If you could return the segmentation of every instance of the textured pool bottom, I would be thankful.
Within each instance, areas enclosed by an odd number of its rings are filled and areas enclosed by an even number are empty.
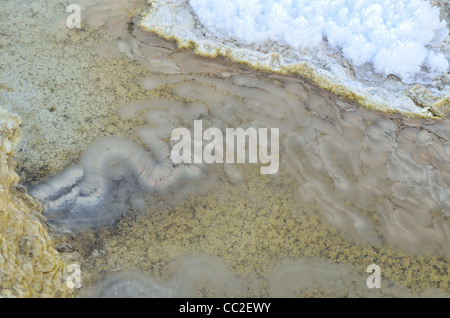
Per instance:
[[[264,297],[279,295],[284,297],[307,296],[319,297],[330,296],[340,297],[351,296],[370,297],[392,296],[403,297],[408,295],[419,296],[428,288],[440,288],[443,296],[447,290],[449,279],[445,274],[448,270],[448,259],[439,255],[427,256],[412,256],[384,243],[380,248],[346,240],[318,217],[306,213],[311,207],[301,205],[294,197],[295,180],[284,172],[280,178],[260,177],[257,167],[248,166],[244,171],[244,181],[238,184],[223,182],[216,184],[198,195],[192,195],[181,202],[170,205],[173,197],[151,199],[152,205],[148,205],[144,210],[132,210],[113,227],[107,227],[94,232],[88,231],[79,233],[76,237],[69,235],[56,238],[56,245],[70,242],[77,251],[69,255],[82,261],[83,282],[87,288],[82,290],[81,296],[97,296],[89,286],[96,285],[104,280],[111,282],[113,274],[118,274],[119,284],[124,277],[120,273],[132,271],[157,282],[157,286],[168,288],[174,284],[175,277],[181,280],[178,284],[184,284],[181,277],[175,275],[178,264],[187,256],[201,254],[224,264],[225,272],[230,274],[242,289],[226,288],[217,282],[211,286],[204,282],[209,276],[197,275],[198,280],[190,285],[189,296]],[[381,267],[382,291],[370,290],[364,285],[369,274],[365,273],[367,266],[375,263]],[[313,266],[306,266],[298,259],[313,258],[325,266],[326,271],[315,280]],[[326,285],[324,281],[333,276],[334,268],[338,273],[343,267],[348,276],[346,281],[338,279]],[[300,284],[306,277],[310,277],[309,284]],[[292,261],[290,265],[278,273],[279,268]],[[278,286],[275,282],[285,275],[285,279]],[[358,283],[359,288],[355,288],[351,281]],[[217,268],[212,261],[211,268]],[[276,285],[268,286],[269,281]],[[289,271],[293,272],[289,278]]]
[[[268,77],[254,71],[225,72],[216,75],[158,75],[140,80],[144,87],[155,92],[155,97],[125,104],[118,111],[124,122],[132,120],[136,123],[136,133],[146,150],[155,155],[143,138],[154,137],[170,146],[168,139],[174,127],[192,127],[195,119],[202,119],[205,127],[280,127],[280,168],[284,174],[274,177],[260,176],[258,165],[211,165],[204,178],[188,186],[180,183],[169,196],[145,195],[140,192],[131,193],[122,218],[110,220],[119,222],[115,227],[77,234],[78,244],[63,236],[61,242],[74,244],[88,272],[85,283],[90,284],[108,277],[107,273],[126,270],[141,272],[149,277],[161,277],[178,257],[196,251],[223,259],[238,276],[253,277],[246,284],[245,295],[272,295],[266,287],[268,273],[281,259],[314,256],[331,262],[347,264],[362,276],[367,266],[374,263],[382,268],[383,277],[421,292],[429,286],[448,290],[448,278],[440,273],[447,273],[448,241],[446,237],[448,222],[445,217],[448,197],[447,121],[430,122],[374,112],[343,101],[298,78],[272,75]],[[352,292],[344,287],[336,294],[347,295]],[[401,250],[420,255],[433,254],[433,256],[409,256]],[[310,295],[305,291],[295,291],[296,295]],[[315,290],[311,295],[327,295]],[[414,272],[426,273],[415,278]]]
[[[144,184],[155,182],[162,175],[153,176],[153,161],[161,151],[167,160],[171,132],[177,127],[193,128],[194,120],[203,120],[203,128],[215,127],[224,132],[226,128],[243,127],[280,128],[280,166],[290,171],[297,181],[296,191],[303,204],[313,206],[312,213],[317,213],[329,224],[356,241],[378,246],[383,240],[414,253],[436,253],[447,256],[450,252],[448,233],[450,228],[448,203],[450,199],[449,180],[450,145],[448,141],[449,121],[433,123],[417,119],[411,120],[367,110],[340,100],[299,79],[279,76],[275,79],[265,79],[255,74],[242,75],[237,73],[228,77],[188,75],[187,79],[170,80],[170,75],[164,79],[160,88],[167,96],[124,104],[118,111],[124,120],[141,118],[146,123],[135,128],[136,132],[148,150],[123,140],[121,144],[109,148],[107,143],[99,143],[91,147],[81,159],[81,164],[86,170],[80,184],[81,200],[91,198],[86,194],[100,192],[102,198],[111,192],[112,180],[135,180],[149,190],[156,188]],[[52,185],[50,180],[48,187],[55,193],[41,195],[51,216],[53,203],[59,206],[71,205],[72,196]],[[223,168],[229,180],[239,183],[240,166],[226,164]],[[170,171],[172,166],[166,162],[165,167]],[[89,212],[79,217],[88,219]],[[92,223],[97,221],[92,213]],[[179,189],[183,187],[174,180]],[[164,85],[169,78],[170,85]]]

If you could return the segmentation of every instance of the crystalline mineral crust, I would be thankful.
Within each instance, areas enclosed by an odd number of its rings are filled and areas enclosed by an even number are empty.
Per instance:
[[[395,57],[404,51],[392,48],[397,32],[405,27],[405,21],[397,21],[399,26],[387,31],[391,40],[374,50],[372,58],[361,64],[350,57],[348,51],[361,55],[365,47],[355,48],[359,40],[375,37],[369,46],[374,46],[378,42],[386,42],[384,38],[377,38],[377,32],[360,34],[352,34],[358,32],[358,28],[347,30],[348,25],[344,24],[341,31],[338,27],[329,34],[321,34],[325,38],[331,39],[348,31],[348,37],[354,36],[354,43],[349,47],[345,47],[345,42],[333,46],[325,40],[315,46],[295,48],[274,36],[273,24],[265,25],[255,25],[256,29],[262,31],[255,35],[244,27],[239,29],[242,34],[234,36],[233,30],[237,28],[238,22],[227,25],[219,25],[220,20],[211,30],[208,21],[201,20],[202,10],[209,12],[202,15],[209,17],[215,5],[219,6],[220,2],[209,4],[205,7],[198,8],[199,1],[194,1],[197,5],[197,13],[191,1],[183,0],[157,1],[150,2],[150,7],[144,13],[138,25],[145,30],[176,41],[179,48],[194,48],[196,54],[209,57],[223,56],[234,62],[246,64],[256,69],[281,74],[296,74],[311,80],[320,87],[372,109],[390,113],[397,112],[409,117],[430,118],[443,118],[449,115],[448,99],[444,96],[449,93],[450,78],[445,69],[450,59],[449,36],[445,35],[446,29],[444,20],[439,21],[438,14],[434,14],[437,7],[422,4],[429,14],[425,17],[435,16],[433,21],[440,25],[434,36],[445,39],[438,43],[431,41],[433,50],[428,52],[430,56],[440,56],[442,72],[433,72],[431,66],[423,68],[409,77],[410,71],[402,69],[398,74],[390,69],[396,67]],[[255,14],[274,14],[268,9],[255,8],[256,13],[252,13],[252,8],[241,10],[240,15],[249,14],[242,17],[241,24],[249,23],[253,25],[265,20]],[[417,98],[409,91],[417,84],[422,85],[426,96],[431,94],[436,97],[433,103],[417,102]],[[429,45],[425,42],[416,44],[417,50],[405,49],[408,55],[421,56]],[[360,19],[364,20],[364,13],[371,8],[361,8],[360,12],[354,7],[352,14],[360,15]],[[407,6],[399,15],[416,14],[413,8]],[[326,33],[330,27],[326,22],[316,27]],[[378,64],[385,65],[385,74],[375,71]],[[380,26],[379,31],[385,30],[388,24]],[[313,3],[307,9],[313,10],[317,5]],[[404,39],[404,46],[408,47],[409,39]],[[332,17],[338,23],[341,16]],[[381,64],[380,58],[379,54],[385,56]],[[254,37],[257,42],[253,43],[249,37]],[[266,34],[269,40],[260,39]],[[399,64],[416,64],[405,61]],[[315,42],[307,37],[306,42]],[[303,16],[309,17],[306,13],[300,12]],[[331,17],[324,16],[325,21]],[[390,49],[392,54],[386,54]],[[428,63],[426,58],[422,63]],[[238,36],[245,37],[244,41]],[[425,100],[419,96],[420,101]]]

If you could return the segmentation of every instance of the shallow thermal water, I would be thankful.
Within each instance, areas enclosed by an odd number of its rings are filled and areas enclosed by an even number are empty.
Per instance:
[[[178,50],[175,44],[143,31],[133,25],[133,20],[144,7],[142,2],[106,1],[100,7],[88,2],[82,4],[83,27],[70,29],[65,26],[67,2],[35,1],[29,4],[5,2],[0,21],[4,35],[1,41],[1,105],[21,116],[23,137],[16,158],[23,185],[42,202],[54,243],[68,264],[80,264],[82,271],[82,287],[77,294],[83,297],[168,297],[227,296],[316,297],[447,296],[449,291],[450,216],[450,165],[449,120],[430,121],[371,111],[341,99],[298,77],[262,73],[224,60],[199,57],[188,50]],[[261,174],[261,163],[184,165],[172,166],[169,157],[171,131],[179,126],[194,131],[194,120],[202,120],[203,128],[273,128],[279,128],[279,171],[275,174]],[[378,265],[381,272],[381,288],[368,288],[366,268],[372,264]],[[189,165],[195,170],[176,170]]]

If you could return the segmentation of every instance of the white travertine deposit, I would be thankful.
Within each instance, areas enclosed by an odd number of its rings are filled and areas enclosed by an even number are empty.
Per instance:
[[[322,88],[356,101],[367,107],[388,112],[399,112],[405,115],[424,117],[443,117],[448,109],[449,78],[448,71],[450,57],[449,36],[445,20],[440,20],[439,9],[424,1],[402,2],[385,0],[383,4],[374,4],[369,1],[314,1],[291,2],[273,1],[232,1],[171,0],[167,1],[152,1],[138,25],[144,29],[176,41],[180,48],[194,47],[196,54],[210,57],[223,56],[235,62],[247,64],[257,69],[286,74],[298,74],[311,80]],[[427,93],[436,95],[436,99],[446,104],[444,110],[436,102],[421,104],[411,97],[410,90],[416,83],[425,85]],[[432,60],[438,63],[434,69]],[[421,68],[421,63],[430,64]],[[430,58],[425,62],[427,54]]]

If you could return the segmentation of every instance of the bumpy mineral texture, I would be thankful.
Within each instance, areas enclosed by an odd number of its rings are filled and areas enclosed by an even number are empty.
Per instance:
[[[75,293],[67,287],[65,280],[67,264],[60,258],[58,252],[54,249],[48,233],[40,222],[40,204],[34,201],[18,184],[19,178],[14,170],[15,164],[12,158],[14,145],[21,139],[19,129],[20,119],[0,107],[0,297],[66,297],[71,296]]]

